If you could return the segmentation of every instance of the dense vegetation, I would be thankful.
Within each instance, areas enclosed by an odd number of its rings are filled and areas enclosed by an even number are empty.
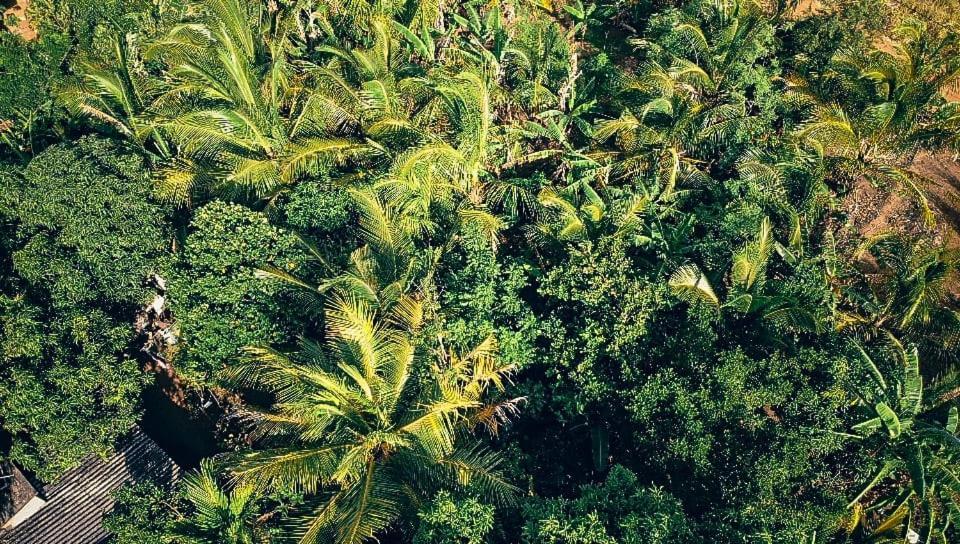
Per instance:
[[[36,0],[28,11],[37,39],[0,32],[0,424],[4,458],[49,482],[91,453],[104,454],[150,407],[140,396],[155,380],[185,410],[203,411],[207,397],[226,405],[220,450],[171,490],[148,483],[124,489],[107,524],[117,544],[285,542],[454,544],[845,543],[960,541],[960,290],[958,256],[917,158],[951,162],[960,149],[960,33],[948,2],[692,0],[163,0]],[[904,200],[904,228],[867,232],[853,210],[864,190]]]

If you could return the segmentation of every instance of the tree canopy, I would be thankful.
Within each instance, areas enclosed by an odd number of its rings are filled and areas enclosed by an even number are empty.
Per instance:
[[[27,14],[37,39],[0,32],[0,166],[0,455],[46,482],[114,443],[161,394],[204,425],[217,450],[171,489],[144,484],[122,490],[106,524],[116,543],[209,543],[614,544],[669,543],[944,544],[960,540],[960,276],[960,136],[960,22],[950,1],[874,0],[287,0],[35,1]]]

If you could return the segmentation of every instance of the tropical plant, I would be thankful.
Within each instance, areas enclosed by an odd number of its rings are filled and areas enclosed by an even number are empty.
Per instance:
[[[288,59],[292,46],[289,36],[300,13],[300,6],[269,13],[261,3],[249,3],[236,0],[217,0],[195,4],[196,19],[174,27],[165,38],[153,45],[156,54],[166,62],[173,82],[161,101],[166,105],[160,125],[179,149],[176,156],[160,170],[160,189],[171,199],[184,204],[198,191],[261,199],[271,199],[279,190],[303,177],[322,173],[331,164],[341,164],[371,152],[364,143],[329,137],[322,129],[329,114],[314,97],[315,87]]]
[[[890,338],[900,371],[885,373],[863,347],[857,345],[856,349],[871,378],[870,384],[859,391],[861,404],[868,418],[852,426],[852,437],[880,443],[877,460],[883,464],[850,503],[854,516],[853,527],[859,521],[865,529],[878,536],[891,532],[902,534],[910,531],[921,534],[924,542],[948,541],[945,531],[949,525],[960,520],[960,506],[957,502],[960,484],[957,473],[957,463],[960,458],[960,440],[956,436],[958,420],[958,407],[949,403],[945,423],[940,420],[941,402],[924,401],[923,384],[918,353],[916,347],[904,348],[896,339]],[[885,483],[892,476],[894,483]]]
[[[956,274],[957,257],[953,251],[937,247],[924,240],[913,241],[891,234],[881,234],[863,241],[852,257],[862,262],[867,261],[877,264],[877,271],[863,278],[854,273],[845,286],[843,303],[838,314],[837,328],[850,331],[867,340],[892,334],[918,345],[927,363],[937,363],[929,368],[940,372],[955,360],[955,349],[960,338],[960,315],[949,294],[948,287]]]
[[[742,88],[749,81],[753,87],[763,83],[764,73],[754,74],[751,67],[763,50],[762,44],[768,32],[759,6],[751,0],[730,0],[719,2],[692,2],[687,13],[666,12],[653,27],[663,27],[653,39],[636,40],[635,44],[643,54],[644,61],[634,75],[628,76],[619,92],[625,106],[619,118],[601,122],[593,135],[600,143],[614,137],[618,148],[612,154],[616,172],[628,178],[636,176],[658,177],[703,182],[709,179],[703,164],[720,153],[729,154],[729,146],[754,130],[758,121]]]
[[[360,299],[332,297],[325,312],[329,336],[328,347],[307,342],[300,353],[291,357],[268,348],[249,348],[249,358],[234,371],[240,384],[267,389],[278,398],[274,412],[252,414],[257,423],[257,437],[269,448],[238,456],[232,469],[236,480],[263,488],[281,486],[316,497],[317,508],[297,527],[299,542],[353,543],[367,541],[391,525],[412,501],[442,486],[472,486],[502,502],[516,490],[498,473],[499,457],[481,446],[465,443],[460,433],[503,416],[503,405],[484,403],[485,392],[492,387],[502,390],[512,367],[496,362],[496,343],[491,337],[463,356],[449,351],[441,341],[432,350],[435,360],[423,367],[413,335],[419,324],[419,303],[411,298],[385,312]]]
[[[258,524],[260,516],[258,498],[252,485],[246,484],[235,485],[229,490],[223,489],[218,481],[216,470],[211,460],[203,460],[198,470],[185,476],[182,485],[182,492],[190,511],[188,515],[176,523],[174,532],[187,538],[191,541],[214,544],[253,544],[261,540],[262,534],[258,536]]]
[[[940,34],[930,31],[923,22],[909,20],[895,29],[895,39],[864,52],[852,46],[840,51],[832,58],[829,72],[814,84],[794,79],[793,89],[812,110],[810,119],[798,128],[797,136],[830,161],[839,172],[835,177],[847,182],[861,175],[876,184],[891,184],[902,187],[915,196],[928,223],[932,223],[933,216],[917,175],[905,168],[920,150],[949,150],[956,142],[952,127],[954,107],[943,107],[946,99],[940,94],[960,86],[960,41],[955,33]]]
[[[165,257],[170,233],[166,222],[168,210],[152,200],[142,157],[127,146],[92,136],[47,148],[22,169],[7,167],[0,174],[0,222],[11,226],[4,245],[4,263],[7,267],[0,297],[0,425],[15,438],[6,454],[48,482],[81,462],[89,453],[107,453],[115,442],[139,417],[140,392],[146,385],[146,375],[140,372],[135,349],[136,335],[132,325],[133,316],[149,297],[146,281]]]
[[[815,316],[817,311],[799,298],[766,286],[767,270],[771,256],[776,251],[787,265],[794,267],[799,265],[800,236],[798,223],[792,233],[789,248],[774,240],[772,223],[768,217],[764,217],[754,238],[733,254],[730,272],[730,287],[724,302],[718,297],[706,276],[695,264],[687,264],[680,267],[670,276],[669,284],[675,296],[688,302],[703,302],[720,310],[727,309],[743,314],[756,314],[772,322],[796,329],[818,330],[823,326]]]
[[[108,127],[141,146],[150,148],[162,156],[168,156],[171,152],[166,138],[156,122],[155,113],[150,110],[166,89],[163,82],[151,76],[142,62],[138,44],[134,36],[110,35],[110,57],[103,59],[79,61],[80,74],[78,81],[66,86],[61,90],[59,98],[66,108],[77,116],[89,118]]]
[[[420,524],[413,540],[413,544],[483,544],[494,527],[494,508],[490,505],[484,504],[473,497],[460,498],[452,496],[447,492],[441,490],[424,511],[419,512]]]

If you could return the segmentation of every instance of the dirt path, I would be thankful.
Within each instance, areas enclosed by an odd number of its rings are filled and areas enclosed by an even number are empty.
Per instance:
[[[30,41],[37,38],[37,34],[36,30],[31,24],[27,15],[28,10],[31,0],[18,0],[15,4],[3,12],[4,21],[14,17],[18,23],[14,26],[8,28],[9,31],[20,36],[25,40]]]

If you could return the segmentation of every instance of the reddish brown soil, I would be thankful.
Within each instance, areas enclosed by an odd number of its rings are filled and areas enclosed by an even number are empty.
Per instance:
[[[793,12],[793,17],[801,18],[816,15],[823,11],[823,4],[821,0],[801,0]]]
[[[950,249],[960,250],[960,164],[952,156],[941,154],[935,155],[925,153],[919,155],[909,169],[920,178],[918,185],[925,195],[937,221],[929,228],[924,222],[915,196],[902,189],[891,187],[875,187],[866,180],[860,180],[842,200],[841,207],[847,214],[849,221],[847,227],[855,240],[886,233],[904,234],[912,237],[923,236],[931,238],[935,244],[942,244]],[[869,271],[876,266],[868,255],[862,255],[858,267],[865,271]],[[960,277],[947,287],[956,296],[960,297]]]
[[[900,187],[875,187],[865,179],[857,181],[852,190],[843,198],[841,206],[850,218],[849,227],[863,238],[888,232],[912,235],[932,235],[937,242],[941,242],[951,248],[960,248],[960,164],[947,154],[933,155],[922,152],[908,169],[920,178],[918,185],[923,191],[936,218],[936,223],[931,229],[925,225],[915,196]]]
[[[9,31],[20,36],[25,40],[30,41],[37,38],[37,34],[36,30],[31,24],[28,18],[27,12],[30,4],[30,0],[17,0],[16,4],[9,8],[3,12],[4,22],[14,17],[17,22],[16,26],[8,27]]]
[[[953,249],[960,248],[960,164],[950,156],[944,154],[938,155],[920,154],[915,161],[910,170],[925,179],[923,187],[931,206],[935,211],[938,221],[938,230],[947,246]]]
[[[855,183],[853,188],[842,200],[841,207],[847,214],[849,221],[848,226],[857,238],[865,238],[886,233],[896,233],[914,236],[923,234],[927,232],[915,201],[909,198],[896,188],[888,187],[876,187],[864,178]]]

